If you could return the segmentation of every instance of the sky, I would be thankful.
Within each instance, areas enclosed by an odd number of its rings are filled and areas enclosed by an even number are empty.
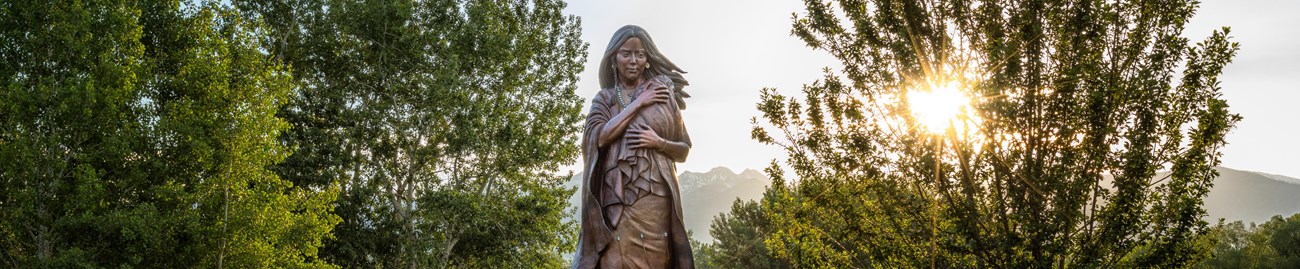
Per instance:
[[[564,13],[582,17],[582,40],[589,43],[586,69],[581,73],[577,94],[588,102],[582,107],[587,110],[599,87],[596,67],[614,31],[626,24],[640,25],[650,33],[662,53],[687,72],[684,77],[691,82],[685,89],[691,96],[683,116],[693,144],[688,161],[678,164],[678,170],[702,172],[723,165],[737,172],[747,169],[761,170],[773,160],[784,161],[786,156],[779,148],[758,143],[750,138],[751,119],[760,115],[755,107],[761,89],[771,87],[784,94],[800,96],[801,87],[822,78],[823,67],[838,73],[839,62],[827,53],[813,50],[790,34],[792,13],[803,11],[802,1],[750,0],[720,0],[714,1],[670,0],[648,1],[571,0]],[[1300,47],[1300,4],[1298,0],[1258,0],[1240,1],[1214,0],[1204,2],[1182,34],[1194,42],[1202,40],[1221,27],[1231,25],[1233,41],[1241,43],[1241,51],[1220,77],[1222,92],[1234,112],[1245,117],[1227,137],[1228,143],[1222,150],[1222,166],[1300,178],[1300,117]],[[563,169],[577,170],[579,166],[575,163]]]

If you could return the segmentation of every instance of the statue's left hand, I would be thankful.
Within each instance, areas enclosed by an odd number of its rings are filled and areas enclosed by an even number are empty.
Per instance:
[[[662,150],[664,146],[665,142],[656,132],[647,125],[643,123],[635,123],[627,133],[631,139],[629,146],[633,149],[641,149],[643,148],[647,149]]]

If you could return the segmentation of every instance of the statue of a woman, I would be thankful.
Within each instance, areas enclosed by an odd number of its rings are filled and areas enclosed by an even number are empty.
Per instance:
[[[675,164],[686,159],[691,145],[680,111],[685,108],[684,98],[689,97],[682,89],[688,83],[682,76],[683,71],[661,54],[646,31],[639,26],[629,25],[619,29],[610,40],[599,67],[601,89],[594,98],[586,121],[582,143],[584,167],[581,210],[581,232],[573,268],[693,268],[693,256],[683,223]]]

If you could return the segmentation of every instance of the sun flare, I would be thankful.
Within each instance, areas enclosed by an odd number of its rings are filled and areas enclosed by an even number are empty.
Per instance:
[[[962,121],[970,106],[970,99],[961,90],[957,82],[949,82],[931,88],[927,91],[923,90],[913,90],[908,93],[908,104],[913,116],[921,126],[931,133],[939,134],[943,133],[950,127],[958,128],[959,132],[963,131],[967,123]]]

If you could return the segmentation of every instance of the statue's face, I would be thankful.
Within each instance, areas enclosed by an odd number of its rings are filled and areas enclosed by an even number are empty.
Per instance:
[[[645,49],[640,39],[636,37],[630,37],[615,51],[616,59],[616,70],[622,80],[626,82],[635,82],[639,78],[645,70],[647,57]]]

